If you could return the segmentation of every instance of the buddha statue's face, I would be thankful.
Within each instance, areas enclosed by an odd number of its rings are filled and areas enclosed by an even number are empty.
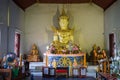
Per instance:
[[[67,18],[63,16],[63,17],[59,19],[59,23],[61,30],[67,30],[68,28],[68,19]]]
[[[36,49],[36,45],[34,45],[33,44],[32,49]]]

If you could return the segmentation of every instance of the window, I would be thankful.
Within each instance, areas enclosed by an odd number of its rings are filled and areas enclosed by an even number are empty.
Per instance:
[[[0,30],[0,52],[1,50],[1,28]]]
[[[0,46],[1,46],[1,28],[0,30]],[[1,51],[1,47],[0,47],[0,51]]]

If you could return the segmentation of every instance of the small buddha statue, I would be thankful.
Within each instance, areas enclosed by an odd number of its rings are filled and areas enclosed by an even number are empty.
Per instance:
[[[73,67],[77,67],[78,65],[77,61],[74,57]]]
[[[57,63],[55,59],[54,58],[52,64],[52,65],[55,69],[57,65]]]
[[[106,58],[107,57],[106,53],[104,49],[102,49],[103,57]]]
[[[98,45],[97,49],[96,54],[97,52],[97,59],[99,60],[105,58],[106,58],[106,54],[103,48],[101,51],[101,49]]]
[[[33,43],[32,49],[30,53],[32,55],[38,55],[38,50],[36,45],[34,44]]]
[[[90,61],[92,61],[93,65],[96,65],[97,63],[97,47],[95,43],[92,48],[92,51],[90,53]]]
[[[71,61],[69,63],[69,76],[72,76],[72,67],[73,65]]]
[[[94,57],[97,57],[96,49],[97,51],[96,47],[97,48],[96,44],[95,43],[93,46]]]
[[[31,50],[29,55],[28,56],[27,60],[30,61],[39,61],[40,59],[39,60],[39,55],[37,47],[34,43],[32,46],[32,50]]]

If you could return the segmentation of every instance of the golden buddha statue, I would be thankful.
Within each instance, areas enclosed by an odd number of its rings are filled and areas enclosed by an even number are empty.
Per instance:
[[[39,61],[40,59],[39,60],[39,55],[37,47],[34,43],[32,46],[32,51],[31,49],[30,53],[27,58],[28,61]]]
[[[57,28],[53,27],[52,28],[54,32],[53,43],[58,50],[61,50],[63,46],[64,47],[68,48],[68,46],[70,42],[73,43],[73,29],[70,29],[68,26],[69,22],[69,18],[65,13],[64,9],[63,7],[62,13],[59,18],[59,26],[61,27]],[[57,43],[57,44],[56,45],[56,43]]]
[[[63,44],[68,44],[70,42],[68,41],[73,41],[73,30],[68,28],[68,19],[69,21],[68,15],[67,17],[63,8],[63,11],[59,19],[59,21],[60,29],[57,30],[58,38],[59,38],[59,42]]]
[[[95,55],[96,53],[97,60],[103,59],[106,58],[106,53],[104,49],[100,50],[102,49],[98,46],[95,52],[94,50]]]
[[[34,43],[32,46],[32,49],[30,53],[32,55],[38,55],[38,50],[36,45]]]

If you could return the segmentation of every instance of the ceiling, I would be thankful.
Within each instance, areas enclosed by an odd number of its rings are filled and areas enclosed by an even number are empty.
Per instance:
[[[78,3],[76,4],[80,3],[78,4],[83,3],[93,3],[99,6],[105,10],[109,7],[116,1],[118,0],[13,0],[18,6],[24,10],[32,5],[36,3],[38,3],[43,4],[41,3],[52,4],[50,3],[55,4],[67,4]]]

